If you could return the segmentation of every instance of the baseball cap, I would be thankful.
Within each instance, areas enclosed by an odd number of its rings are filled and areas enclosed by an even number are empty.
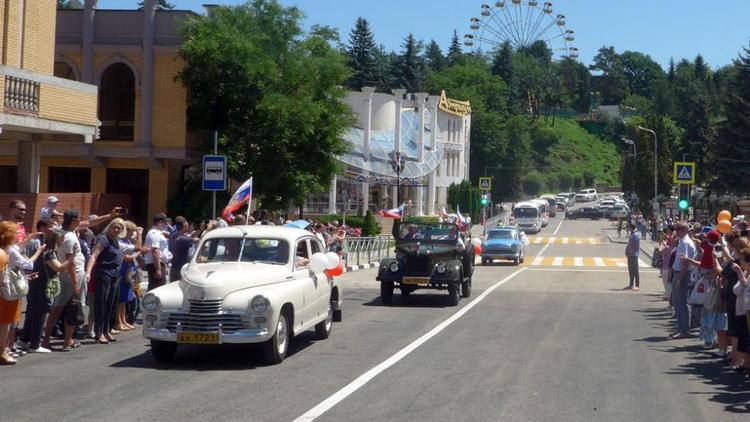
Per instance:
[[[701,233],[705,235],[711,232],[714,229],[710,226],[704,226],[701,231]]]
[[[714,230],[711,230],[706,234],[706,238],[709,242],[713,243],[717,243],[720,241],[721,235],[718,231]]]
[[[47,199],[47,203],[58,203],[59,201],[59,199],[55,196],[49,196]]]

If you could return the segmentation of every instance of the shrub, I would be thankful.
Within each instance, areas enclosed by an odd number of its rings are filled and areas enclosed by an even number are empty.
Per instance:
[[[368,210],[364,218],[362,229],[362,235],[366,237],[371,236],[375,236],[380,234],[380,228],[376,223],[372,211]]]

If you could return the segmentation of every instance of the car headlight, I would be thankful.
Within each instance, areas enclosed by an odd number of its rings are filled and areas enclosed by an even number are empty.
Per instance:
[[[440,263],[436,266],[436,270],[435,270],[437,274],[443,275],[447,272],[447,268],[445,264],[441,263]]]
[[[268,310],[269,304],[268,299],[261,295],[257,295],[251,300],[250,307],[252,312],[261,314],[266,312]]]
[[[399,264],[396,262],[392,262],[389,266],[389,270],[393,273],[395,273],[399,271]]]
[[[142,301],[142,306],[144,311],[149,312],[154,312],[158,310],[160,306],[160,299],[156,295],[152,294],[147,294]]]

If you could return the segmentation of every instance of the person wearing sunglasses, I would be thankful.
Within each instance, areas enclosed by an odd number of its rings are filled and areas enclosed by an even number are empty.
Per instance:
[[[120,269],[124,256],[123,252],[120,248],[118,241],[127,235],[125,223],[121,218],[114,218],[97,239],[90,259],[86,267],[86,280],[93,280],[95,294],[94,299],[94,332],[97,343],[106,344],[116,341],[112,336],[110,323],[111,323],[118,295]]]

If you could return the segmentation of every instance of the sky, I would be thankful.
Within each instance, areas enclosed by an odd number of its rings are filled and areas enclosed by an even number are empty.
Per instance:
[[[692,59],[700,53],[712,67],[717,68],[731,63],[744,47],[750,47],[750,25],[746,22],[750,12],[750,0],[558,0],[553,2],[553,11],[567,16],[566,27],[576,32],[575,46],[579,49],[579,60],[588,65],[601,46],[614,46],[617,51],[633,50],[645,53],[665,67],[671,57]],[[494,3],[488,0],[279,0],[283,5],[299,7],[306,15],[304,25],[322,24],[338,28],[345,42],[357,17],[364,17],[369,21],[377,43],[382,44],[389,50],[400,51],[403,38],[410,32],[426,42],[433,38],[446,51],[455,28],[463,40],[463,34],[470,32],[470,18],[480,16],[482,2]],[[232,5],[239,4],[244,0],[169,0],[180,9],[189,9],[203,14],[202,4],[209,3]],[[127,9],[135,7],[137,0],[99,0],[98,9],[110,8]]]

